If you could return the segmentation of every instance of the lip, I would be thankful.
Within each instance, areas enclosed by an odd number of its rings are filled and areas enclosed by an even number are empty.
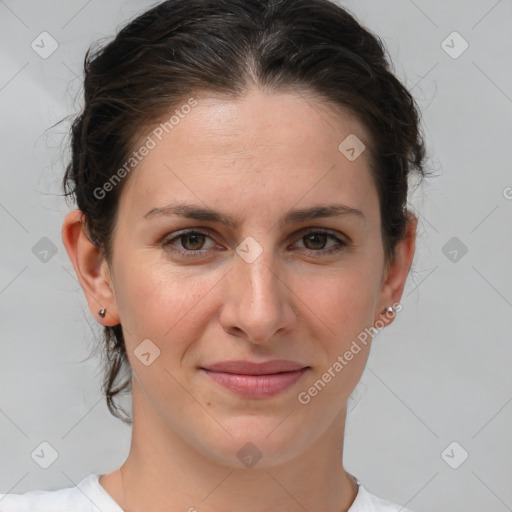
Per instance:
[[[203,367],[204,369],[219,372],[250,375],[264,375],[273,374],[281,372],[290,372],[302,369],[307,367],[307,365],[288,360],[277,359],[261,363],[257,363],[243,360],[236,360],[220,362]]]
[[[263,363],[255,363],[247,361],[228,361],[217,363],[201,368],[209,377],[238,395],[249,398],[262,398],[279,394],[292,386],[310,367],[293,361],[283,360],[274,360]]]

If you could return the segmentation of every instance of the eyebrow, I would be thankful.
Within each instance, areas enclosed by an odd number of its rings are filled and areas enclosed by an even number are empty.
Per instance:
[[[191,219],[219,223],[233,229],[237,226],[237,219],[231,215],[212,209],[193,204],[179,203],[175,203],[162,207],[154,208],[145,213],[143,218],[147,219],[159,216],[176,215]],[[319,218],[327,218],[331,217],[338,218],[348,215],[352,215],[360,218],[366,222],[367,220],[362,211],[342,204],[331,204],[327,205],[319,205],[308,208],[289,210],[278,224],[285,225],[307,221]]]

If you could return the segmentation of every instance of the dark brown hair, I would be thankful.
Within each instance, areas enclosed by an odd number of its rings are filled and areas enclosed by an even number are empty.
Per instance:
[[[100,198],[98,192],[130,158],[137,140],[195,94],[206,91],[220,93],[235,98],[254,85],[269,91],[299,91],[310,92],[332,106],[347,109],[363,122],[371,137],[371,168],[378,192],[382,223],[381,228],[386,260],[394,258],[396,244],[404,237],[407,211],[408,177],[414,170],[421,179],[426,173],[424,166],[425,151],[419,123],[419,113],[412,96],[392,72],[381,40],[364,28],[346,10],[327,0],[168,0],[158,4],[130,22],[106,45],[87,51],[84,62],[84,107],[71,126],[71,160],[66,170],[63,182],[65,197],[72,196],[83,213],[89,239],[101,249],[110,266],[112,255],[112,242],[120,195],[129,175]],[[132,419],[122,417],[113,399],[121,392],[131,390],[131,369],[127,358],[121,324],[103,329],[107,357],[103,387],[110,412],[128,424]],[[122,368],[128,368],[128,376],[116,387]]]

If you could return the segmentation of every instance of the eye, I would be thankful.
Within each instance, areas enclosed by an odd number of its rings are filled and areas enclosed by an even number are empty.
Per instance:
[[[306,247],[307,251],[316,255],[326,255],[338,252],[349,245],[349,243],[341,240],[330,232],[319,230],[311,230],[302,236],[301,239]],[[337,243],[325,249],[325,245],[329,239],[333,240]]]
[[[164,241],[162,245],[172,251],[187,257],[197,255],[203,252],[205,239],[211,239],[208,234],[197,230],[192,230],[188,231],[182,232]],[[177,244],[174,242],[180,242]]]
[[[184,257],[195,257],[203,255],[210,249],[216,247],[209,234],[200,230],[194,229],[180,232],[171,237],[164,240],[162,244],[165,248],[172,252]],[[327,256],[339,252],[351,244],[342,240],[328,231],[311,229],[311,230],[303,234],[299,241],[304,242],[306,252],[316,257]],[[325,246],[329,239],[336,243],[326,248]],[[209,240],[214,244],[209,247],[205,247],[205,242]]]

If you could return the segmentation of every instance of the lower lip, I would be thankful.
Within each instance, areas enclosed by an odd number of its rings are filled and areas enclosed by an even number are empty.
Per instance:
[[[248,375],[219,372],[203,369],[204,372],[210,377],[220,384],[239,395],[249,398],[262,398],[275,395],[280,393],[291,387],[307,370],[307,367],[300,370],[266,375]]]

